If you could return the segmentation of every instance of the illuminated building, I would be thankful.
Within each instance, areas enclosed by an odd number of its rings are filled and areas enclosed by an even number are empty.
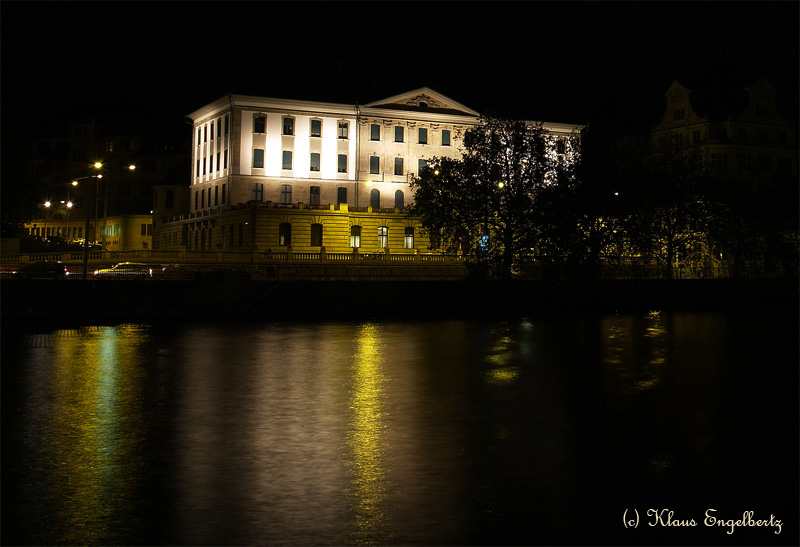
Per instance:
[[[429,88],[422,88],[363,105],[352,105],[235,95],[226,96],[189,114],[193,124],[193,158],[188,213],[155,222],[154,248],[200,250],[232,249],[285,250],[290,246],[296,251],[350,252],[354,247],[371,251],[390,248],[392,252],[414,252],[429,245],[417,219],[410,218],[402,211],[414,201],[409,182],[432,157],[459,157],[465,131],[481,122],[479,113]],[[577,128],[563,124],[544,124],[550,133],[570,134]]]
[[[702,146],[707,160],[712,166],[745,175],[778,173],[798,176],[798,154],[795,128],[783,118],[778,110],[775,98],[775,89],[766,79],[762,78],[748,87],[740,87],[730,82],[713,82],[700,85],[695,89],[690,89],[677,81],[673,82],[665,94],[667,103],[664,117],[651,133],[654,145],[662,149],[671,138],[679,145],[693,145]]]

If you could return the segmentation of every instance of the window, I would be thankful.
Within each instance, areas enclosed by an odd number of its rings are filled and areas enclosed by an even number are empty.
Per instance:
[[[108,152],[113,152],[113,142],[112,140],[108,140],[106,141],[105,142],[105,151]]]
[[[450,134],[450,130],[442,130],[442,146],[449,146],[451,145]]]
[[[294,135],[294,118],[288,117],[283,117],[283,135]]]
[[[397,157],[394,161],[394,175],[402,175],[404,174],[403,167],[404,159],[399,157]]]
[[[320,186],[311,186],[310,189],[309,201],[310,205],[320,205]]]
[[[264,168],[264,149],[253,149],[253,168]]]
[[[338,164],[337,171],[340,173],[346,173],[347,171],[347,155],[345,154],[339,154],[338,157]]]
[[[744,170],[750,170],[752,167],[752,158],[750,154],[737,154],[737,158],[738,168]]]
[[[252,199],[258,201],[262,201],[263,197],[263,183],[253,183],[252,192]]]
[[[165,208],[173,208],[174,206],[174,190],[168,189],[170,190],[166,190],[165,199]]]
[[[384,226],[380,226],[382,227],[378,227],[378,239],[380,248],[388,248],[388,227]]]
[[[291,223],[281,223],[279,226],[279,240],[278,244],[282,246],[287,246],[291,245]]]
[[[204,142],[207,142],[208,138],[208,126],[206,125],[205,124],[203,128],[204,130]]]
[[[404,128],[400,126],[395,126],[395,142],[404,142]]]
[[[221,129],[222,127],[220,123],[217,123],[217,137],[219,138],[221,135]]]
[[[349,130],[349,126],[348,122],[340,121],[338,124],[338,139],[348,139]]]
[[[196,171],[196,176],[200,176],[200,161],[198,158],[196,161],[196,168],[195,173]]]
[[[379,174],[380,166],[380,156],[370,156],[369,161],[369,174]]]
[[[427,166],[427,160],[423,159],[419,159],[418,162],[418,170],[417,175],[419,176],[422,172]]]
[[[685,112],[683,108],[679,108],[681,109],[674,109],[673,112],[673,120],[676,121],[683,120],[685,117]]]
[[[380,125],[376,124],[371,124],[370,127],[370,140],[373,141],[379,141],[380,139]]]
[[[282,169],[287,170],[292,170],[292,151],[283,151],[282,164]]]
[[[351,226],[350,233],[350,247],[359,248],[361,245],[361,226]]]
[[[339,187],[338,189],[337,187],[337,204],[347,203],[347,188],[343,187]]]
[[[316,223],[311,225],[311,232],[310,245],[315,247],[322,246],[323,224]]]
[[[202,165],[202,174],[204,175],[206,174],[207,162],[207,158],[203,158]]]
[[[427,144],[428,142],[428,133],[427,128],[419,128],[418,131],[418,143],[421,144]]]
[[[718,169],[723,169],[727,168],[727,153],[711,153],[711,164],[713,168]]]
[[[402,210],[404,207],[404,194],[402,190],[397,190],[395,193],[395,207]]]
[[[244,225],[243,223],[239,223],[238,230],[238,245],[239,247],[243,246],[244,242]]]
[[[256,114],[258,115],[254,115],[253,122],[253,133],[265,133],[266,125],[266,118],[264,115],[260,115]]]
[[[310,171],[315,172],[320,172],[320,153],[311,152],[310,157]]]
[[[198,202],[199,197],[198,195],[198,191],[195,191],[194,198],[194,208],[197,209],[199,201]]]
[[[312,119],[310,123],[311,123],[310,130],[310,137],[321,137],[321,133],[322,121],[317,119]]]
[[[769,117],[769,108],[767,104],[759,102],[756,106],[756,112],[757,116],[764,117]]]
[[[748,142],[748,134],[746,129],[740,129],[740,140],[743,144]]]
[[[219,188],[220,187],[216,186],[214,188],[214,206],[217,206],[219,203]]]
[[[380,191],[374,188],[370,193],[370,206],[374,209],[380,209]]]
[[[224,161],[223,168],[226,169],[227,169],[228,165],[228,150],[225,150],[224,153]]]
[[[768,172],[772,171],[772,157],[764,155],[760,155],[758,158],[758,170],[762,172]]]
[[[285,185],[281,185],[281,195],[280,200],[281,198],[280,204],[292,204],[292,186],[284,184]]]
[[[693,143],[695,144],[699,144],[701,140],[701,132],[698,130],[697,130],[693,132]]]
[[[227,135],[228,135],[229,129],[229,117],[227,114],[224,119],[224,134]]]
[[[409,249],[414,249],[414,227],[405,227],[404,244],[404,248]]]
[[[224,206],[226,202],[226,184],[223,183],[222,186],[221,198],[221,202]]]
[[[211,139],[212,141],[214,138],[214,122],[212,121],[210,125],[210,129]]]

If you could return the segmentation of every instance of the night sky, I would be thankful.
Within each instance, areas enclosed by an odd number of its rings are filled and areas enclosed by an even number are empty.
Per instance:
[[[665,92],[672,80],[688,81],[721,66],[752,81],[763,74],[778,88],[779,103],[787,119],[797,121],[799,2],[490,2],[326,2],[322,3],[220,2],[4,2],[0,3],[2,14],[2,116],[4,128],[17,122],[80,120],[146,121],[160,127],[186,131],[185,114],[229,93],[363,104],[425,85],[485,114],[577,124],[611,121],[634,130],[647,129],[661,120]]]

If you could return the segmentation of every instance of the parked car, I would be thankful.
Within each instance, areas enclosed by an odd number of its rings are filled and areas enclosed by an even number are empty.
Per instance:
[[[128,262],[123,262],[115,265],[111,268],[99,269],[93,272],[94,277],[103,278],[137,278],[139,279],[152,277],[153,266],[148,264]]]
[[[11,273],[14,279],[63,279],[67,277],[69,273],[66,266],[62,262],[56,261],[33,262],[22,266]]]

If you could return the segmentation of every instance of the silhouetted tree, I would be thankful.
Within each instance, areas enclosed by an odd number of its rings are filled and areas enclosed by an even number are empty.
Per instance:
[[[423,225],[433,236],[455,244],[474,262],[484,266],[492,277],[509,278],[515,274],[537,245],[542,232],[542,211],[539,211],[541,196],[545,190],[554,186],[575,184],[575,164],[579,158],[578,136],[564,139],[562,145],[540,125],[526,122],[484,118],[481,124],[465,132],[462,159],[434,158],[412,183],[416,201],[408,212],[421,218]]]

